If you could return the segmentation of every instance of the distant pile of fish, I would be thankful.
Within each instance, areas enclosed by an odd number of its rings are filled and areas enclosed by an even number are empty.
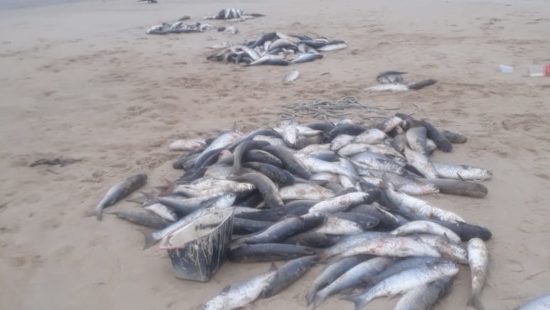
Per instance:
[[[148,34],[161,34],[182,33],[194,33],[203,32],[212,29],[212,26],[208,24],[199,22],[187,24],[183,22],[186,19],[181,19],[177,21],[172,23],[166,23],[164,22],[160,24],[155,25],[149,28],[146,32]]]
[[[186,24],[187,23],[182,22],[191,18],[189,16],[185,16],[172,23],[163,22],[149,28],[146,32],[148,34],[159,34],[163,35],[165,34],[188,33],[195,33],[204,32],[215,28],[219,31],[229,32],[234,34],[238,33],[238,29],[234,26],[224,27],[214,27],[209,24],[198,22]],[[209,17],[205,17],[206,20],[228,20],[226,21],[244,20],[252,18],[264,16],[263,14],[253,13],[246,13],[241,10],[233,8],[223,9],[216,15]]]
[[[214,16],[210,16],[203,18],[205,19],[218,20],[244,20],[258,17],[262,17],[266,15],[255,13],[246,13],[243,11],[239,9],[233,8],[226,8],[221,10]]]
[[[484,198],[488,189],[478,181],[490,179],[492,175],[488,170],[471,166],[433,162],[429,157],[434,151],[451,152],[455,143],[465,143],[467,138],[460,134],[439,130],[427,121],[416,119],[406,114],[398,113],[378,123],[368,126],[346,120],[303,125],[292,121],[286,121],[273,128],[260,128],[247,133],[228,131],[207,139],[177,140],[169,146],[172,151],[185,151],[173,164],[174,168],[186,170],[163,194],[147,199],[143,209],[120,208],[110,212],[126,220],[158,230],[148,238],[147,246],[159,241],[162,249],[172,249],[184,246],[190,236],[182,236],[181,232],[205,229],[202,224],[193,222],[199,213],[215,212],[221,208],[233,208],[233,240],[227,259],[237,262],[258,262],[291,260],[279,268],[228,288],[205,304],[205,309],[234,309],[278,293],[293,283],[318,262],[329,264],[314,282],[306,298],[308,304],[319,305],[327,298],[339,292],[354,290],[347,298],[355,303],[356,309],[362,309],[374,298],[404,294],[395,309],[428,309],[445,295],[459,269],[459,264],[469,265],[472,277],[472,297],[468,303],[481,310],[480,296],[487,272],[488,252],[484,242],[493,236],[487,228],[471,223],[454,212],[436,206],[415,196],[441,193]],[[113,187],[95,209],[99,220],[103,210],[144,185],[147,176],[137,175]]]
[[[229,62],[237,64],[242,63],[249,65],[286,65],[313,61],[323,57],[322,52],[334,51],[346,48],[347,44],[341,40],[332,40],[325,38],[314,38],[304,35],[289,35],[278,32],[271,32],[263,34],[258,38],[239,45],[235,45],[224,48],[208,56],[207,59],[216,61]]]

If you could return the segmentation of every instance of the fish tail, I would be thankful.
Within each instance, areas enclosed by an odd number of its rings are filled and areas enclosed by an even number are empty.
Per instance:
[[[485,310],[485,308],[481,302],[478,295],[473,293],[469,300],[467,305],[476,309],[477,310]]]
[[[95,215],[98,221],[101,221],[102,219],[103,209],[104,209],[102,205],[98,205],[95,210]]]
[[[153,237],[149,230],[142,229],[138,229],[144,236],[145,241],[144,245],[143,250],[145,250],[151,247],[157,243],[159,241]]]
[[[355,310],[359,310],[363,308],[364,308],[365,304],[363,300],[361,298],[355,297],[349,296],[351,297],[345,297],[344,300],[347,300],[353,303],[354,304],[354,308]]]
[[[306,295],[306,302],[307,306],[311,305],[315,296],[316,292],[314,289],[311,289]]]
[[[325,294],[314,293],[316,294],[313,297],[312,304],[312,308],[314,309],[320,305],[326,298]]]

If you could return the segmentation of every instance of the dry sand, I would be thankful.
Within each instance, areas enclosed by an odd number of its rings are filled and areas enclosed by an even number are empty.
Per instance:
[[[550,78],[526,78],[526,66],[534,61],[550,63],[550,3],[541,1],[448,1],[426,0],[402,1],[373,0],[337,1],[167,1],[154,5],[143,5],[130,0],[86,2],[0,11],[0,309],[193,309],[230,284],[267,270],[268,264],[225,264],[208,285],[174,279],[167,255],[157,250],[142,251],[143,237],[136,227],[107,215],[103,222],[84,216],[112,184],[140,170],[150,175],[148,190],[180,174],[169,166],[176,155],[166,151],[172,138],[201,135],[236,124],[243,128],[275,123],[279,105],[307,98],[335,99],[347,95],[357,96],[366,104],[414,113],[434,121],[437,125],[467,134],[471,139],[451,154],[437,155],[442,161],[474,164],[492,169],[495,177],[487,183],[489,194],[484,200],[440,195],[429,199],[458,213],[470,221],[488,226],[495,236],[488,244],[491,256],[490,274],[483,298],[488,309],[512,309],[527,299],[550,291],[550,190],[550,131],[549,122]],[[237,42],[270,30],[319,34],[346,40],[350,47],[315,62],[292,67],[242,67],[205,61],[208,46],[225,41]],[[241,33],[235,36],[215,32],[161,36],[145,36],[146,26],[188,15],[199,17],[213,14],[227,5],[269,15],[265,18],[238,23]],[[362,89],[372,84],[377,73],[389,69],[407,70],[411,79],[436,78],[440,83],[421,91],[396,94],[369,94]],[[319,270],[318,266],[293,286],[273,298],[256,302],[252,309],[305,309],[304,293]],[[469,291],[469,278],[465,268],[439,309],[464,309]],[[47,156],[63,156],[83,160],[65,167],[27,167],[32,161]],[[295,85],[287,86],[280,83],[285,74],[296,67],[302,75]],[[319,309],[352,309],[351,304],[333,297]],[[503,74],[496,71],[499,63],[515,66],[515,73]],[[378,300],[369,308],[390,308],[394,301]],[[117,207],[130,206],[127,201]]]

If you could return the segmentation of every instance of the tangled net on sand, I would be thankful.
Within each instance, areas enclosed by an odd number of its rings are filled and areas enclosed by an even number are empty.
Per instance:
[[[314,99],[301,101],[285,105],[281,107],[282,111],[279,116],[283,119],[292,119],[308,117],[310,118],[323,120],[343,118],[347,118],[358,111],[362,111],[371,113],[381,112],[380,116],[369,116],[372,118],[377,118],[382,117],[382,111],[394,110],[393,109],[368,106],[362,103],[355,97],[351,96],[347,96],[334,101]]]

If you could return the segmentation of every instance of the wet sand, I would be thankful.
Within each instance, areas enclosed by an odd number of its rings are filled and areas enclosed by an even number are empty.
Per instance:
[[[0,309],[194,309],[227,286],[269,269],[269,264],[226,264],[207,285],[174,279],[168,256],[156,249],[142,251],[143,237],[136,227],[107,215],[101,223],[86,215],[114,182],[140,171],[150,176],[146,192],[181,173],[170,168],[176,154],[167,151],[168,142],[177,137],[204,136],[216,130],[236,125],[244,129],[275,123],[281,105],[308,98],[337,99],[343,96],[356,96],[369,106],[403,111],[432,120],[436,125],[465,133],[470,140],[450,154],[437,154],[436,160],[477,165],[491,169],[495,177],[487,183],[489,194],[484,200],[440,195],[428,199],[492,230],[495,237],[488,243],[491,256],[490,275],[482,298],[488,309],[512,309],[527,299],[549,292],[550,271],[550,175],[549,78],[526,78],[527,67],[531,62],[550,63],[550,4],[539,1],[451,1],[419,0],[402,2],[374,0],[362,1],[254,1],[163,1],[155,6],[126,1],[97,1],[0,11],[0,230]],[[238,42],[271,30],[315,34],[346,40],[350,48],[328,55],[320,61],[289,67],[243,67],[205,61],[207,47],[225,41]],[[264,18],[235,24],[242,31],[236,35],[214,32],[161,36],[145,35],[147,26],[187,15],[197,17],[212,15],[225,6],[267,14]],[[379,72],[390,69],[407,70],[409,79],[436,78],[440,83],[421,91],[395,94],[373,94],[365,91]],[[321,268],[317,267],[280,295],[254,303],[253,309],[305,309],[305,292]],[[448,296],[437,309],[464,309],[469,291],[469,275],[464,267]],[[65,167],[27,166],[39,158],[59,156],[83,160]],[[333,297],[318,309],[352,309],[352,305]],[[298,69],[302,77],[293,85],[283,85],[282,78],[292,69]],[[378,300],[370,308],[390,308],[396,300]],[[515,73],[506,74],[496,72],[499,64],[514,65]],[[130,202],[121,202],[117,207],[131,206]]]

